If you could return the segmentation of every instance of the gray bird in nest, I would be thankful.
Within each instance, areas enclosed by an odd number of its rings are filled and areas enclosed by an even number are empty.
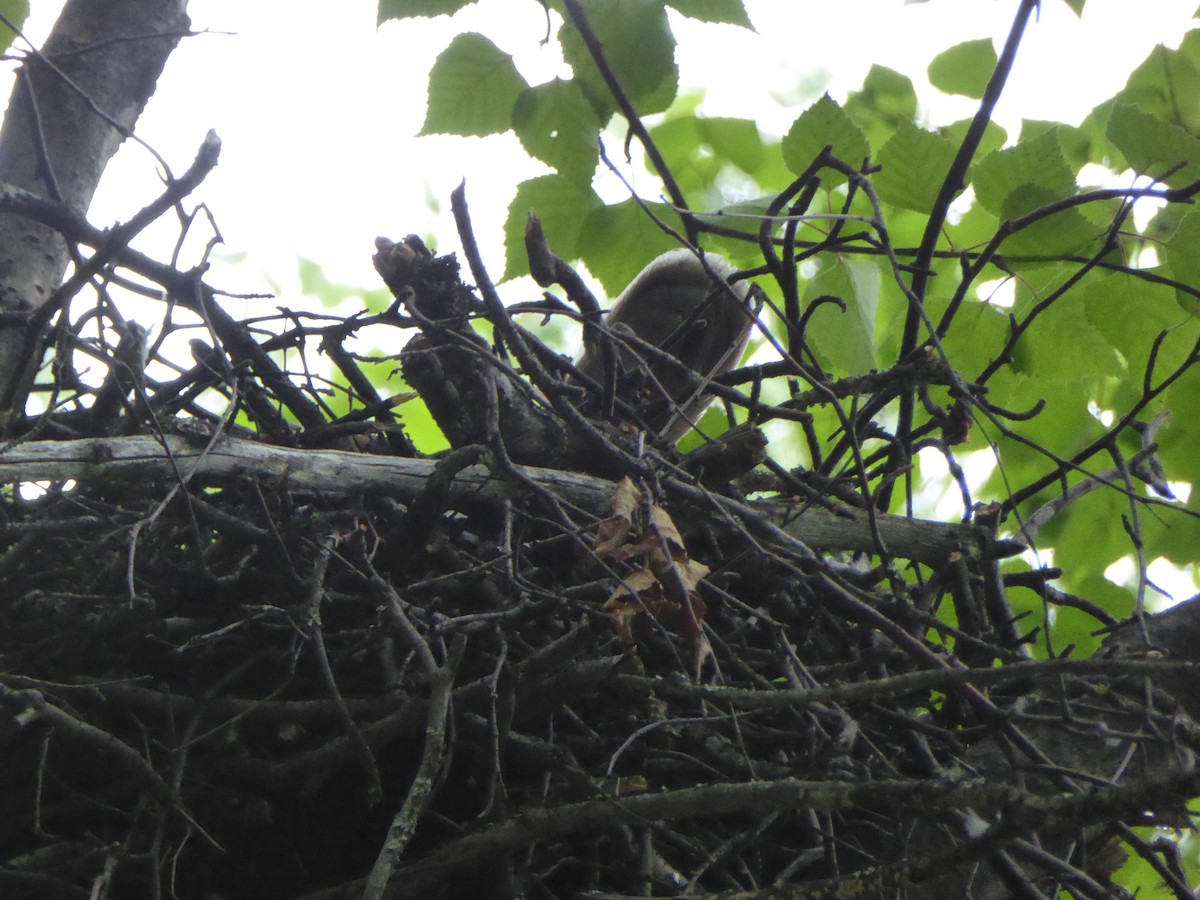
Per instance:
[[[636,407],[649,428],[672,443],[688,432],[714,398],[704,389],[710,380],[736,367],[748,342],[754,315],[748,304],[749,286],[746,281],[728,282],[736,270],[721,256],[709,252],[700,257],[689,249],[674,249],[652,260],[618,297],[607,316],[605,329],[616,350],[618,385],[636,384],[641,373],[641,384],[632,397],[621,396]],[[598,383],[604,380],[604,353],[596,340],[586,345],[575,366]],[[699,384],[669,363],[627,339],[630,334],[684,363],[699,380]]]

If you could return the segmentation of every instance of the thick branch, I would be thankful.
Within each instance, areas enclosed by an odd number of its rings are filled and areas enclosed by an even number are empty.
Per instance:
[[[340,451],[295,450],[227,437],[206,453],[202,446],[179,436],[138,437],[23,443],[0,454],[0,482],[102,480],[112,483],[144,483],[174,479],[171,458],[182,473],[202,481],[241,477],[285,479],[293,490],[354,493],[369,492],[415,499],[434,472],[438,461],[396,458]],[[889,551],[897,557],[939,565],[955,552],[986,559],[1009,554],[1020,545],[994,540],[984,527],[876,515],[880,533]],[[842,516],[817,507],[801,510],[794,504],[775,501],[759,501],[743,504],[750,515],[767,516],[803,544],[828,550],[872,552],[875,546],[865,512],[846,510]],[[616,484],[597,477],[543,468],[520,467],[521,473],[564,500],[599,516],[605,515]],[[448,494],[451,502],[461,507],[510,499],[517,486],[503,484],[489,469],[475,464],[457,474]],[[726,498],[721,505],[736,510],[737,502]]]

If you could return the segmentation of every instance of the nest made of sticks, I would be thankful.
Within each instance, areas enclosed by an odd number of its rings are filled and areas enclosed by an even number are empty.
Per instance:
[[[493,310],[460,280],[456,263],[409,242],[380,244],[385,257],[402,247],[405,269],[383,268],[398,301],[390,310],[265,337],[225,314],[201,282],[161,267],[152,276],[210,323],[215,340],[194,348],[194,364],[172,381],[152,382],[110,347],[117,404],[78,403],[42,417],[30,442],[7,447],[0,466],[26,452],[25,476],[50,480],[42,494],[3,494],[0,707],[0,883],[5,897],[451,897],[698,896],[741,890],[737,896],[996,896],[1070,888],[1083,896],[1112,896],[1113,839],[1124,839],[1154,862],[1178,892],[1186,888],[1169,850],[1132,837],[1129,824],[1186,825],[1185,799],[1198,790],[1186,663],[1195,653],[1195,605],[1115,632],[1100,657],[1032,662],[998,565],[1011,550],[989,527],[914,523],[906,544],[852,487],[784,472],[690,461],[621,427],[562,413],[584,395],[554,373],[555,355],[521,332],[527,355],[515,360],[469,331],[468,320]],[[462,434],[439,460],[419,460],[393,407],[363,375],[345,341],[366,325],[419,329],[400,361],[427,393],[453,395]],[[317,338],[355,396],[352,412],[334,416],[315,380],[289,378],[267,351]],[[197,403],[200,389],[219,390],[253,423],[250,429]],[[846,525],[853,537],[803,529],[815,521]],[[551,470],[583,472],[567,487]],[[894,392],[903,380],[880,378],[877,390]]]

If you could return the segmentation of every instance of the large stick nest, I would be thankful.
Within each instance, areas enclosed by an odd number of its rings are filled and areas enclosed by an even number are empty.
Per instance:
[[[758,439],[731,438],[716,456],[684,458],[627,427],[596,420],[594,391],[573,384],[565,363],[460,281],[456,263],[409,242],[381,242],[380,268],[398,301],[388,312],[268,335],[227,316],[198,277],[126,255],[120,261],[207,321],[213,341],[193,346],[195,361],[171,381],[147,381],[126,345],[102,352],[112,371],[92,402],[57,408],[0,457],[6,481],[47,479],[43,494],[3,494],[0,716],[0,892],[6,897],[440,897],[705,896],[1038,896],[1119,896],[1109,879],[1124,839],[1186,891],[1169,850],[1138,841],[1129,825],[1187,823],[1183,800],[1197,792],[1189,671],[1200,644],[1195,604],[1115,630],[1098,657],[1032,663],[998,561],[1013,550],[986,523],[951,527],[872,515],[856,486],[761,469]],[[419,460],[391,408],[362,374],[344,342],[365,325],[419,329],[400,361],[457,447],[436,461]],[[268,351],[317,339],[356,396],[351,414],[333,416],[315,379],[287,378]],[[942,370],[917,363],[867,385],[866,407]],[[202,389],[221,391],[255,426],[247,431],[195,402]],[[490,316],[497,342],[483,341],[467,324]],[[1019,589],[1047,589],[1026,576]]]

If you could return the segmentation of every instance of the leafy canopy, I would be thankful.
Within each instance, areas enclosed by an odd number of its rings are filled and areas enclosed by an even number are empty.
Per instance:
[[[871,412],[907,438],[910,451],[929,449],[956,468],[963,460],[991,459],[968,481],[942,483],[967,518],[974,500],[998,502],[1011,531],[1063,492],[1097,474],[1120,472],[1114,489],[1090,492],[1028,536],[1065,570],[1062,583],[1121,615],[1129,614],[1135,593],[1104,578],[1102,572],[1137,549],[1186,567],[1200,542],[1195,516],[1184,515],[1136,477],[1136,461],[1155,457],[1173,483],[1193,485],[1200,476],[1196,313],[1200,306],[1200,215],[1189,206],[1200,172],[1200,31],[1189,32],[1176,50],[1159,45],[1116,95],[1096,107],[1080,126],[1028,120],[1012,135],[990,122],[990,109],[1012,62],[999,42],[973,40],[945,50],[928,63],[929,81],[940,90],[981,101],[974,118],[937,129],[921,122],[914,85],[902,74],[877,65],[842,103],[827,95],[799,110],[781,139],[762,134],[753,118],[706,117],[701,99],[680,92],[671,14],[752,28],[741,0],[550,0],[550,23],[571,75],[532,85],[486,34],[459,34],[431,71],[424,133],[479,135],[511,132],[548,171],[517,186],[506,229],[506,279],[528,272],[522,240],[527,214],[537,212],[550,246],[564,259],[581,260],[612,296],[651,258],[686,237],[764,275],[757,280],[777,313],[769,328],[825,384],[894,367],[923,348],[943,359],[960,379]],[[844,473],[838,435],[854,403],[812,405],[814,438],[775,438],[776,456]],[[599,172],[626,166],[622,141],[659,182],[617,201],[603,200],[592,185]],[[466,0],[381,0],[379,20],[454,13]],[[894,510],[932,508],[930,490],[918,495],[902,467],[883,465],[886,477],[908,485],[901,491],[875,483]],[[1090,647],[1096,640],[1058,616],[1056,641]],[[763,242],[801,262],[784,273],[764,265]],[[811,387],[801,380],[762,389],[771,403]],[[962,435],[946,436],[946,420],[957,407],[970,409]],[[1148,444],[1138,429],[1168,410],[1173,415]],[[787,336],[802,309],[808,341]],[[885,460],[887,450],[868,441],[862,449],[869,459]],[[1034,600],[1027,611],[1041,619],[1045,610]],[[1078,16],[1085,0],[1067,0]],[[1148,590],[1143,568],[1137,594]]]

